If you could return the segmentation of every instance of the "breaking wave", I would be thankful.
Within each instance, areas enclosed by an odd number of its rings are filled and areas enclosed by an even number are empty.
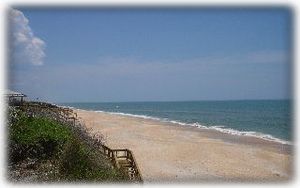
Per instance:
[[[194,123],[186,123],[174,120],[170,120],[166,118],[159,118],[151,116],[144,115],[140,115],[125,113],[117,112],[113,112],[99,111],[100,110],[94,112],[108,113],[106,114],[108,114],[125,116],[139,118],[154,120],[160,121],[163,122],[171,123],[183,126],[191,126],[196,127],[202,129],[213,130],[228,134],[242,136],[247,136],[259,138],[270,141],[278,142],[282,144],[292,145],[292,143],[275,137],[271,135],[253,131],[241,131],[226,127],[221,125],[215,126],[208,126],[202,125],[198,122]]]

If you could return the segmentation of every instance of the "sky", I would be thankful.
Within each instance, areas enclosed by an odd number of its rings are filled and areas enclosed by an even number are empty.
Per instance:
[[[30,98],[53,102],[111,102],[134,101],[178,101],[201,100],[232,100],[255,99],[291,99],[292,39],[292,11],[287,8],[179,8],[72,8],[25,8],[19,7],[8,10],[9,36],[8,88],[17,91],[27,94]]]

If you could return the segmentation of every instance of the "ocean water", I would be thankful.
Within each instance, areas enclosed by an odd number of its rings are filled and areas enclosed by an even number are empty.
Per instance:
[[[166,122],[169,122],[186,126],[195,126],[204,129],[212,129],[230,134],[239,135],[243,135],[259,137],[264,139],[276,141],[287,144],[292,144],[292,133],[293,129],[292,124],[292,104],[290,100],[242,100],[240,101],[199,101],[177,102],[130,102],[108,103],[62,103],[61,106],[67,106],[79,109],[90,110],[102,112],[107,112],[120,115],[131,116],[149,119],[154,119]]]

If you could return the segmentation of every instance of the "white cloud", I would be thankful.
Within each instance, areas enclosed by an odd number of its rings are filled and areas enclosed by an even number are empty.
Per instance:
[[[13,9],[10,12],[10,26],[11,52],[11,57],[13,62],[16,63],[24,63],[36,65],[43,65],[43,61],[45,56],[45,52],[44,52],[46,44],[43,40],[35,36],[32,30],[29,25],[29,21],[28,20],[21,11]]]

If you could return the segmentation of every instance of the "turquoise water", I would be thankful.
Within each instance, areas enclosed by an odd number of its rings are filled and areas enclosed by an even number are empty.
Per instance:
[[[143,118],[156,119],[162,121],[166,121],[179,124],[186,126],[195,126],[201,128],[217,130],[231,134],[246,135],[254,136],[286,143],[290,142],[292,139],[292,117],[291,100],[245,100],[243,101],[200,101],[178,102],[132,102],[110,103],[64,103],[60,105],[89,110],[110,112],[116,114],[139,117]]]

